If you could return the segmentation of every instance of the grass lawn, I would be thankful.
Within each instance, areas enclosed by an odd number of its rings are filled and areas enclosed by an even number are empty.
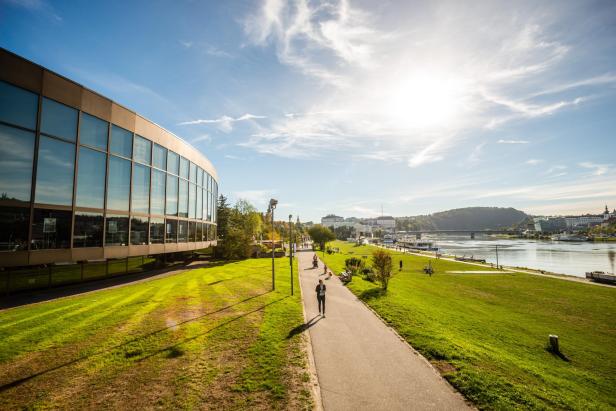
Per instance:
[[[519,273],[497,274],[447,274],[446,271],[477,271],[483,268],[456,262],[431,259],[437,273],[431,277],[421,271],[429,258],[393,253],[396,274],[391,281],[387,293],[380,293],[377,285],[356,276],[349,285],[350,290],[376,311],[416,349],[426,356],[456,388],[481,409],[616,409],[616,289]],[[324,256],[327,265],[337,273],[343,270],[345,259],[351,256],[370,256],[375,247],[336,242],[330,245],[340,248],[340,253]],[[560,336],[561,349],[565,359],[546,351],[549,333]],[[403,259],[403,272],[398,272],[399,260]]]
[[[288,259],[277,259],[277,291],[271,292],[271,259],[255,259],[195,269],[163,278],[39,304],[0,311],[0,410],[49,408],[72,409],[141,409],[148,408],[179,409],[308,409],[312,407],[302,337],[289,332],[304,323],[299,293],[289,297]]]

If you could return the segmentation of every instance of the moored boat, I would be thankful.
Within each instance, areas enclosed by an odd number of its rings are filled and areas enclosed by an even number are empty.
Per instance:
[[[609,274],[602,271],[594,271],[590,272],[586,272],[586,278],[592,281],[610,284],[616,284],[616,275],[612,274]]]

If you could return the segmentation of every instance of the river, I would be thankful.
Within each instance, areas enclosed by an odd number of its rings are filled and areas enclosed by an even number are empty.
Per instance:
[[[483,259],[491,263],[496,263],[496,244],[498,247],[499,265],[524,267],[583,277],[587,271],[596,271],[614,272],[616,264],[616,243],[570,242],[547,241],[543,240],[509,239],[496,238],[487,236],[481,236],[471,239],[467,236],[432,236],[424,235],[423,239],[432,239],[443,253],[450,254],[472,256]]]

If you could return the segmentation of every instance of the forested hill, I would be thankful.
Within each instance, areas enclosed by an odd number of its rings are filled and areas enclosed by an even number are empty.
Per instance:
[[[475,230],[498,229],[508,228],[519,224],[525,221],[529,216],[525,213],[519,210],[512,208],[488,207],[469,207],[439,212],[429,215],[409,217],[402,217],[396,218],[397,230],[437,229],[442,230]]]

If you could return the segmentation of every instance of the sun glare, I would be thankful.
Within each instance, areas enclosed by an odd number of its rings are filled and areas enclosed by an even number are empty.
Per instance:
[[[384,110],[387,116],[401,128],[437,128],[446,127],[456,120],[462,108],[462,83],[449,76],[440,76],[435,74],[417,73],[397,81],[391,86],[390,91],[385,99]]]

